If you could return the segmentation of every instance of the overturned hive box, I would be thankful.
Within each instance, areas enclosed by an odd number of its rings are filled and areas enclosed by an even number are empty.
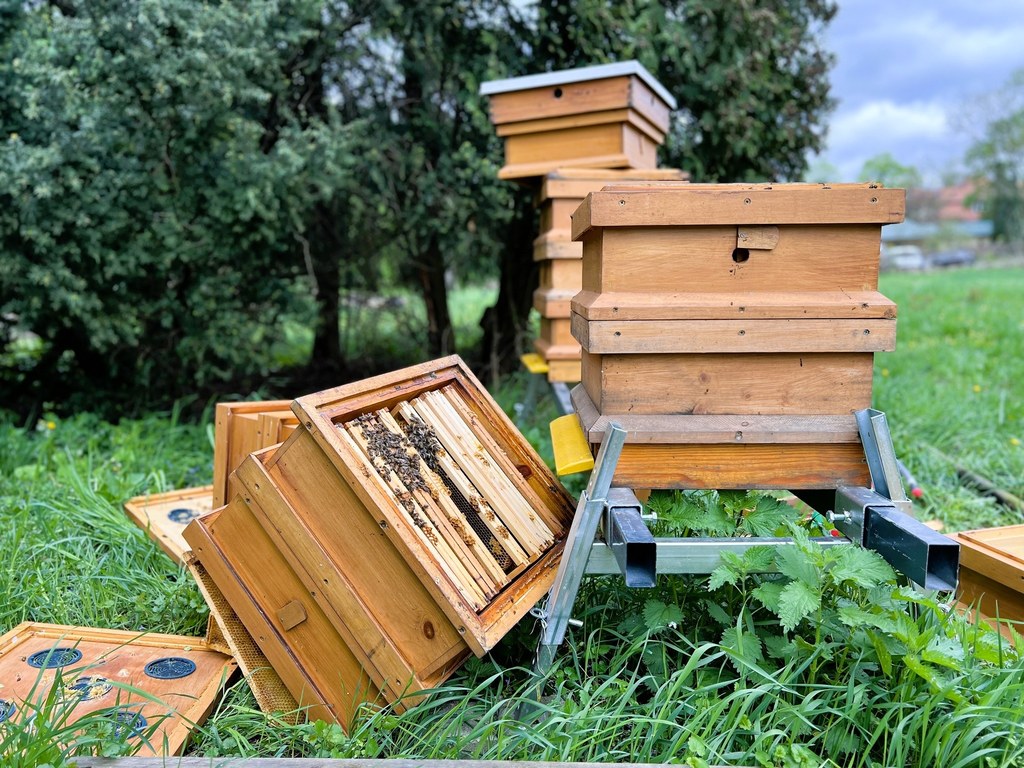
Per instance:
[[[213,507],[218,508],[229,502],[239,490],[232,473],[250,453],[263,449],[281,442],[293,431],[298,422],[290,407],[291,401],[287,400],[262,401],[223,402],[216,405],[215,415]]]
[[[542,317],[540,332],[534,346],[548,364],[549,381],[580,382],[580,345],[570,334],[570,301],[582,288],[582,244],[572,240],[571,215],[589,193],[599,190],[607,184],[626,181],[683,181],[687,176],[682,171],[671,169],[616,170],[585,168],[562,168],[544,176],[536,201],[540,212],[540,233],[534,242],[533,256],[539,267],[539,286],[534,294],[534,306]]]
[[[583,291],[572,301],[572,332],[583,348],[581,385],[573,391],[573,403],[591,443],[600,442],[610,420],[629,431],[615,481],[626,486],[701,488],[825,488],[868,483],[868,474],[853,412],[871,405],[873,352],[894,349],[896,306],[877,291],[881,225],[903,219],[904,192],[871,184],[815,185],[650,185],[643,187],[622,185],[591,194],[573,216],[573,236],[583,243]]]
[[[177,562],[184,563],[188,545],[183,536],[183,531],[190,521],[213,511],[212,486],[206,486],[155,494],[141,495],[128,500],[124,505],[125,513],[169,556]]]
[[[481,93],[490,97],[490,117],[505,144],[505,165],[499,172],[499,178],[514,179],[537,177],[562,166],[579,166],[603,168],[654,168],[657,162],[657,147],[664,142],[675,100],[661,84],[635,60],[619,63],[492,81],[482,84]]]
[[[66,706],[68,726],[86,714],[103,710],[128,741],[140,740],[139,755],[175,755],[181,752],[193,728],[203,723],[236,667],[231,657],[207,648],[201,638],[34,623],[26,622],[0,637],[0,722],[33,717],[54,685],[59,685],[57,710],[63,713]]]
[[[1024,622],[1024,525],[1015,525],[961,532],[951,537],[960,544],[960,565],[958,591],[959,602],[979,611],[985,618]]]
[[[358,704],[390,702],[400,710],[415,701],[414,693],[441,684],[471,652],[483,656],[545,594],[551,584],[573,512],[573,501],[460,359],[451,357],[299,399],[293,406],[302,426],[279,447],[250,455],[235,474],[245,490],[226,507],[196,522],[185,532],[194,553],[300,705],[347,728]],[[326,670],[322,658],[333,659]]]

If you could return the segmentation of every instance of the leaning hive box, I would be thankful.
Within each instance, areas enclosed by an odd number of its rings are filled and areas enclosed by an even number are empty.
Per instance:
[[[570,301],[582,286],[582,245],[572,240],[571,215],[589,193],[599,190],[607,184],[626,181],[683,181],[687,174],[673,169],[620,170],[586,168],[561,168],[545,175],[536,199],[540,214],[540,234],[534,242],[533,256],[539,267],[539,286],[534,294],[534,306],[542,317],[541,332],[534,346],[549,365],[549,381],[565,381],[578,382],[580,378],[580,344],[570,335]]]
[[[409,695],[442,683],[471,652],[483,656],[545,594],[553,578],[575,504],[460,359],[451,357],[298,399],[293,406],[301,427],[278,448],[252,454],[235,473],[244,491],[226,507],[198,521],[185,532],[197,557],[297,700],[348,728],[356,704],[389,702],[400,709],[410,704]],[[378,430],[411,418],[410,409],[438,428],[439,442],[428,449],[442,470],[425,469],[426,442],[404,443],[392,460],[374,451],[386,442]],[[450,494],[438,484],[441,471],[455,484]],[[519,498],[521,517],[510,517],[511,497]],[[327,676],[321,668],[324,655],[336,660]],[[410,472],[430,482],[416,485]]]
[[[238,490],[232,473],[249,454],[281,442],[294,430],[297,420],[290,410],[290,400],[262,401],[225,402],[216,404],[215,425],[213,507],[218,508],[230,501]]]
[[[181,752],[193,728],[203,723],[237,665],[230,657],[206,647],[201,638],[26,622],[0,637],[0,722],[31,717],[60,674],[61,695],[72,707],[67,719],[69,725],[87,713],[106,709],[118,728],[127,728],[128,738],[141,740],[140,755],[175,755]],[[126,685],[141,690],[146,696],[127,690]]]
[[[675,100],[653,76],[636,61],[616,63],[488,82],[482,85],[481,93],[490,97],[490,117],[505,144],[505,166],[498,172],[501,179],[516,179],[538,177],[559,167],[574,166],[605,168],[655,168],[657,148],[664,141]]]
[[[1024,525],[1016,525],[960,532],[952,537],[960,544],[960,565],[958,589],[958,599],[963,604],[977,609],[985,617],[1019,622],[1024,620]]]
[[[903,219],[904,191],[871,184],[813,185],[680,185],[611,186],[590,195],[573,216],[573,237],[583,242],[583,289],[572,302],[572,332],[583,348],[581,384],[573,393],[578,415],[591,441],[599,443],[610,420],[629,430],[615,481],[628,486],[705,488],[822,488],[867,483],[868,476],[853,412],[871,405],[873,352],[894,349],[896,306],[877,291],[881,225]]]

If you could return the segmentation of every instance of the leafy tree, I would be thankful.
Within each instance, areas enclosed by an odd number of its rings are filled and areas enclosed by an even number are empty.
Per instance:
[[[993,116],[985,126],[984,135],[974,143],[968,151],[966,161],[969,167],[982,178],[977,195],[983,206],[985,216],[993,221],[995,238],[1007,241],[1019,241],[1024,239],[1024,69],[1020,69],[1012,76],[1007,84],[990,99],[990,112]]]
[[[911,189],[921,187],[922,179],[920,172],[914,166],[902,164],[893,157],[891,153],[886,152],[869,158],[864,164],[858,178],[863,182],[876,181],[887,187],[906,188]]]
[[[0,148],[0,334],[31,333],[40,338],[41,351],[0,374],[2,388],[39,401],[62,402],[71,391],[90,392],[90,407],[102,407],[104,394],[132,392],[139,401],[217,389],[240,372],[257,371],[278,314],[295,303],[295,277],[305,270],[298,242],[310,236],[309,210],[333,198],[346,181],[350,152],[348,134],[328,115],[290,108],[282,72],[319,38],[320,3],[259,0],[245,4],[199,4],[185,0],[92,0],[80,3],[10,4],[0,20],[0,116],[5,132]]]

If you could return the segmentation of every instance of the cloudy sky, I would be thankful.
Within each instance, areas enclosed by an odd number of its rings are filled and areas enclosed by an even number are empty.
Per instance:
[[[840,101],[831,118],[827,149],[821,158],[837,167],[842,180],[855,180],[866,158],[888,151],[901,162],[916,166],[934,184],[949,164],[958,165],[971,141],[972,98],[1003,86],[1013,71],[1024,67],[1024,0],[840,0],[838,14],[827,31],[827,44],[838,57],[832,75],[833,95]]]

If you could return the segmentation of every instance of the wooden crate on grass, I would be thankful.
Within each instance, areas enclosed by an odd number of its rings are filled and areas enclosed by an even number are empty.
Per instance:
[[[985,618],[1024,622],[1024,524],[960,532],[952,536],[960,545],[960,563],[958,597],[960,603],[978,609]]]
[[[183,564],[188,545],[183,536],[183,531],[190,521],[213,510],[212,486],[195,488],[137,496],[125,502],[124,508],[128,516],[173,559]]]
[[[297,420],[290,409],[290,400],[246,401],[217,403],[215,414],[213,507],[218,508],[225,505],[239,490],[231,474],[249,454],[283,441],[295,428]]]
[[[244,491],[225,508],[194,523],[185,533],[194,553],[299,703],[348,727],[356,704],[389,702],[399,710],[415,702],[415,692],[441,684],[471,652],[483,656],[549,589],[574,510],[574,502],[460,359],[451,357],[298,399],[293,406],[302,426],[280,447],[250,455],[235,473]],[[333,658],[330,670],[323,669],[322,658]]]
[[[635,60],[488,82],[482,85],[481,93],[490,97],[490,119],[505,142],[505,165],[498,174],[502,179],[520,179],[538,177],[559,167],[574,166],[605,168],[655,168],[657,160],[657,149],[664,141],[675,100],[657,80]]]
[[[572,333],[582,346],[582,384],[573,391],[573,401],[590,442],[600,442],[609,421],[615,420],[629,432],[615,482],[638,487],[739,488],[829,488],[841,484],[866,485],[869,477],[852,412],[871,406],[873,352],[894,349],[896,306],[877,291],[881,225],[903,219],[904,192],[868,184],[807,185],[699,184],[612,185],[588,196],[573,218],[573,236],[583,243],[583,289],[572,301]]]
[[[236,667],[232,658],[206,647],[201,638],[26,622],[0,637],[0,719],[30,718],[59,675],[62,688],[59,693],[72,708],[68,720],[69,725],[87,713],[111,709],[110,716],[118,726],[129,730],[131,738],[143,739],[139,755],[179,755],[194,727],[204,722]],[[140,690],[155,700],[127,690],[126,685]]]

